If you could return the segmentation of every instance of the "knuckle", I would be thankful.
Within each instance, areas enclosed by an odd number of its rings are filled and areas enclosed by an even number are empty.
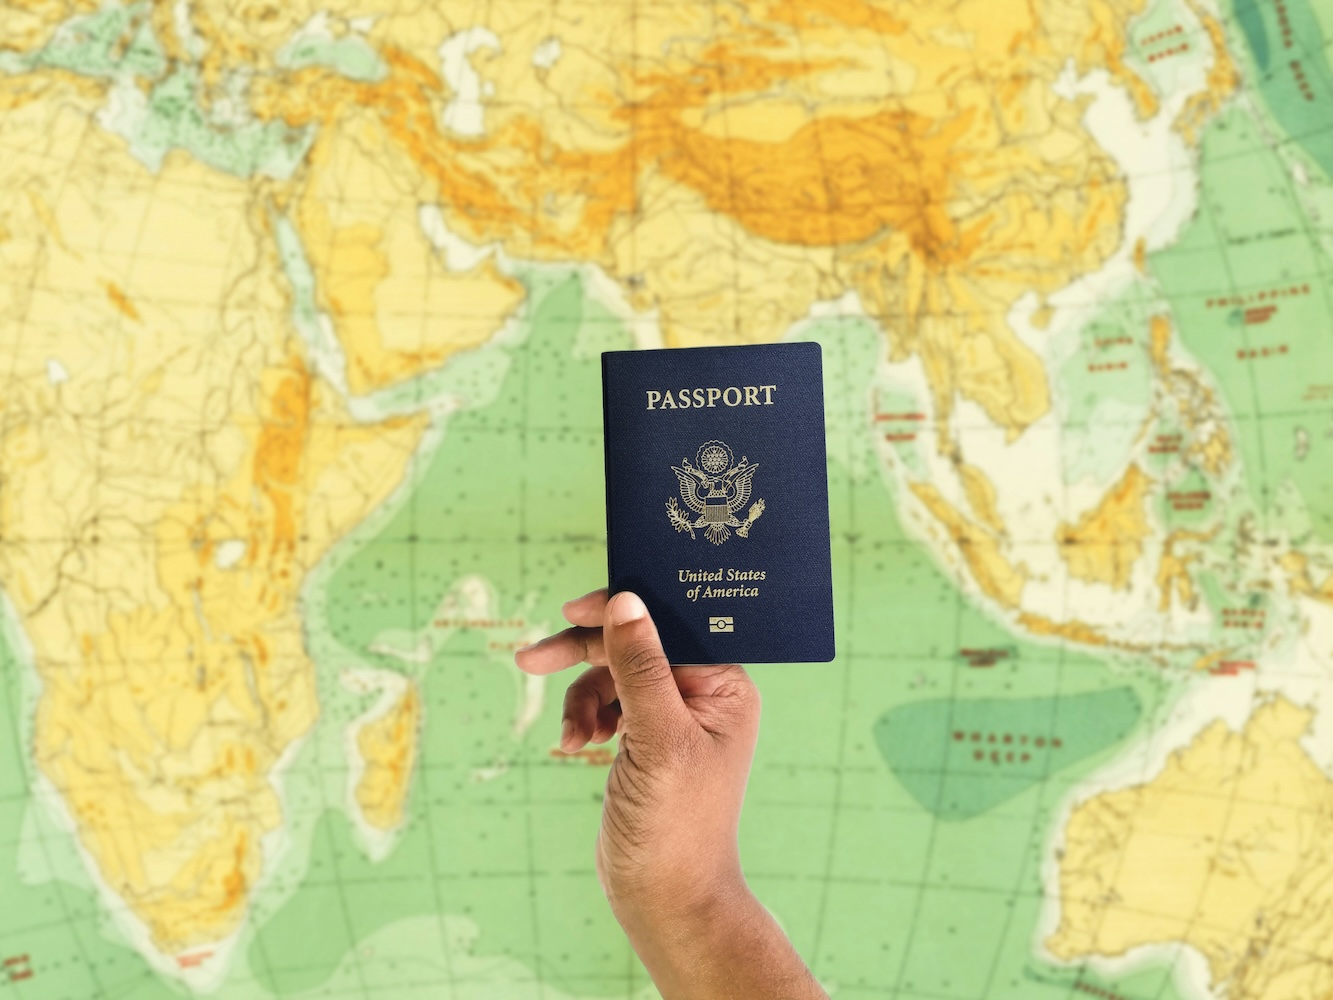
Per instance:
[[[750,676],[741,667],[736,667],[726,674],[716,687],[715,695],[720,701],[741,714],[758,714],[761,707],[762,698],[759,689]]]
[[[596,705],[600,701],[594,669],[585,672],[573,681],[565,691],[563,703],[567,713],[571,710],[590,703]]]
[[[657,673],[666,663],[665,657],[660,648],[651,643],[640,642],[633,644],[622,650],[619,661],[622,670],[627,678],[633,680]]]
[[[591,659],[594,651],[594,642],[597,630],[579,626],[575,626],[566,630],[566,634],[570,635],[576,646],[580,662],[586,662]]]
[[[563,704],[567,714],[589,698],[590,693],[585,685],[581,685],[579,681],[575,681],[565,692]]]
[[[725,696],[748,705],[758,705],[760,701],[760,693],[758,688],[750,677],[742,671],[738,671],[734,676],[728,676],[721,685],[721,691]]]

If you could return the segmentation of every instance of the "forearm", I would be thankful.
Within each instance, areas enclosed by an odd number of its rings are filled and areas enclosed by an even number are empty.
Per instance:
[[[732,891],[716,894],[687,914],[618,914],[630,940],[665,1000],[827,1000],[827,996],[767,911],[743,884]]]

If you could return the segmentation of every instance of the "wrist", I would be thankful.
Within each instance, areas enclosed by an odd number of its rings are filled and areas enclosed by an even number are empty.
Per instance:
[[[636,952],[650,965],[649,955],[654,952],[675,962],[693,960],[719,940],[731,939],[737,927],[753,922],[765,912],[738,871],[735,876],[720,880],[697,881],[691,885],[649,895],[636,895],[625,901],[608,895],[612,910]]]
[[[750,918],[756,908],[761,909],[738,870],[732,873],[675,880],[657,885],[650,891],[617,892],[614,887],[608,887],[607,895],[614,915],[637,950],[642,954],[641,945],[682,949],[737,922]]]
[[[730,1000],[770,997],[786,1000],[829,1000],[775,921],[741,879],[714,887],[711,892],[691,894],[687,905],[659,905],[655,910],[638,906],[627,912],[616,910],[616,916],[664,1000],[695,1000],[702,997]]]

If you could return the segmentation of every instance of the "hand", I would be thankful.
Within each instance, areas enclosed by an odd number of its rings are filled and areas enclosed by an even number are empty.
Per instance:
[[[618,752],[609,774],[596,852],[597,874],[616,914],[633,918],[636,907],[661,912],[691,908],[719,895],[738,893],[743,886],[737,847],[737,827],[759,726],[760,694],[740,665],[670,667],[642,600],[626,592],[609,602],[604,589],[564,604],[563,614],[574,627],[517,652],[516,663],[528,673],[549,674],[585,660],[593,665],[567,688],[559,746],[570,753],[622,733]]]
[[[570,685],[565,696],[560,745],[566,753],[622,735],[609,776],[595,855],[597,874],[614,913],[665,997],[825,997],[776,924],[751,894],[741,872],[736,832],[758,732],[761,701],[756,686],[738,664],[670,667],[643,601],[626,591],[609,600],[604,589],[566,603],[562,612],[572,627],[516,652],[516,664],[530,674],[549,674],[586,660],[592,666]]]

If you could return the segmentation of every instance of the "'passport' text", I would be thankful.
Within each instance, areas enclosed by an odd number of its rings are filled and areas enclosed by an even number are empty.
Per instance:
[[[715,387],[672,390],[646,390],[647,410],[662,409],[681,409],[714,407],[720,404],[728,407],[758,405],[774,405],[773,395],[777,388],[775,384],[768,385],[719,388]]]

